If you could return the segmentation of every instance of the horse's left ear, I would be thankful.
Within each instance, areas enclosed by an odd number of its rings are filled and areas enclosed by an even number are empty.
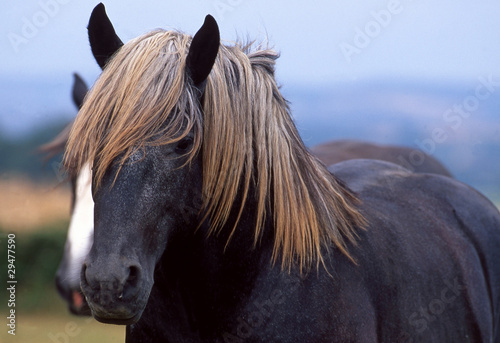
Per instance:
[[[215,20],[211,15],[207,15],[203,25],[195,35],[192,40],[188,55],[186,61],[186,71],[193,82],[194,86],[198,88],[203,93],[207,78],[213,66],[219,49],[220,41],[220,36],[218,26]]]
[[[101,69],[104,69],[106,64],[121,46],[123,46],[123,43],[116,33],[111,22],[106,14],[105,7],[101,2],[93,10],[89,21],[88,28],[89,41],[90,43],[92,52]]]

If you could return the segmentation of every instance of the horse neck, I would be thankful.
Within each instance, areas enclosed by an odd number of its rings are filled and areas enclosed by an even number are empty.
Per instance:
[[[238,223],[236,230],[229,243],[226,245],[229,236],[237,217],[239,206],[234,206],[229,219],[219,234],[213,234],[207,238],[208,223],[203,224],[194,234],[179,234],[170,242],[155,274],[155,287],[169,290],[170,295],[166,301],[176,299],[179,310],[190,314],[198,322],[204,322],[207,330],[211,327],[218,327],[216,321],[222,321],[225,316],[230,316],[241,305],[240,300],[248,297],[259,274],[271,267],[271,258],[273,245],[272,238],[272,220],[268,219],[265,224],[263,237],[257,246],[252,245],[254,241],[255,219],[254,212],[255,204],[252,199],[247,199],[245,209]],[[214,315],[214,307],[220,311],[219,315]]]
[[[237,198],[227,221],[218,233],[208,234],[210,222],[208,218],[198,229],[192,229],[189,233],[185,231],[175,236],[173,241],[168,246],[161,260],[166,265],[170,265],[173,258],[185,257],[183,260],[194,268],[200,268],[200,273],[209,273],[211,283],[216,275],[222,275],[226,271],[234,272],[234,266],[241,271],[250,262],[254,262],[250,265],[259,263],[266,258],[266,264],[270,264],[273,245],[272,236],[272,218],[270,214],[264,224],[262,240],[254,247],[255,215],[256,202],[250,195],[246,201],[244,210],[239,218],[234,234],[228,239],[238,217],[241,201]],[[177,264],[178,260],[172,263]]]

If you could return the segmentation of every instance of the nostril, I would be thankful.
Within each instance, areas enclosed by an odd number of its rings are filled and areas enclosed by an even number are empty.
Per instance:
[[[136,286],[138,282],[140,275],[140,267],[134,265],[129,267],[129,274],[126,283],[130,286]]]
[[[141,277],[141,265],[134,263],[124,265],[121,263],[113,263],[105,269],[101,267],[100,263],[93,262],[92,264],[85,263],[82,265],[80,281],[81,289],[86,298],[102,303],[106,303],[104,299],[127,299],[133,297],[140,289],[139,285]]]
[[[130,296],[136,293],[138,289],[137,290],[137,286],[139,283],[140,278],[141,270],[140,266],[133,265],[128,268],[128,276],[124,285],[123,290],[119,297],[121,300],[121,298]]]
[[[89,286],[88,280],[87,277],[87,265],[85,262],[82,266],[80,277],[81,288],[82,287]]]

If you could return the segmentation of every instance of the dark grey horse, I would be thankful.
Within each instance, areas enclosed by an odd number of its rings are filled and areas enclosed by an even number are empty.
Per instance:
[[[93,238],[93,201],[88,195],[90,191],[90,170],[85,170],[71,180],[72,192],[71,221],[65,246],[65,250],[56,277],[56,285],[59,293],[66,302],[71,313],[79,315],[90,315],[90,311],[80,288],[80,272],[81,266],[91,247]],[[447,176],[452,176],[443,165],[431,156],[425,155],[422,151],[401,146],[381,145],[355,140],[337,140],[314,146],[310,151],[327,165],[347,160],[363,158],[368,159],[376,159],[396,163],[416,172],[441,174]],[[50,158],[64,151],[72,124],[72,122],[65,127],[63,131],[49,143],[39,149]],[[84,98],[88,91],[88,87],[80,75],[75,72],[72,90],[72,98],[77,108],[81,108]],[[105,60],[100,63],[105,66]]]
[[[372,160],[355,160],[337,164],[329,171],[312,156],[302,143],[274,79],[273,68],[277,54],[270,50],[252,50],[220,45],[218,26],[210,15],[194,38],[174,31],[154,31],[115,49],[118,40],[101,4],[94,10],[88,27],[93,53],[102,58],[112,56],[78,116],[68,143],[65,164],[74,175],[88,163],[93,163],[94,243],[81,271],[82,288],[95,318],[101,322],[127,325],[127,342],[500,342],[500,213],[486,198],[473,189],[450,178],[437,175],[415,173],[390,163]]]

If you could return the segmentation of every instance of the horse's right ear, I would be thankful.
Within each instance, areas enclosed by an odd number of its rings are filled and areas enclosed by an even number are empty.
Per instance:
[[[82,106],[83,105],[83,101],[88,91],[88,87],[82,78],[76,73],[73,74],[74,78],[72,93],[73,101],[79,110]]]
[[[102,70],[106,64],[117,50],[124,44],[117,35],[106,13],[104,4],[100,3],[93,9],[88,26],[88,34],[92,52],[97,62]]]
[[[213,16],[207,15],[203,25],[195,35],[192,40],[188,55],[186,59],[186,70],[193,83],[202,93],[208,76],[215,62],[218,53],[220,42],[220,36],[218,26]]]

